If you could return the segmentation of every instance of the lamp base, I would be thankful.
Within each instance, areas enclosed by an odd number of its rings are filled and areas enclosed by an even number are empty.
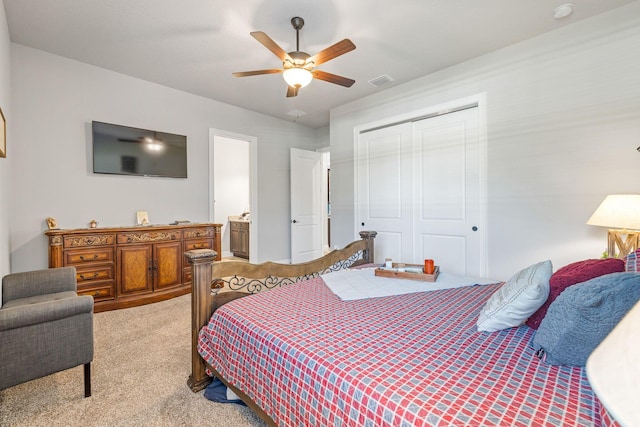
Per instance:
[[[613,229],[608,229],[608,258],[617,258],[621,259],[625,258],[628,254],[637,250],[639,245],[640,237],[640,232],[627,230]]]

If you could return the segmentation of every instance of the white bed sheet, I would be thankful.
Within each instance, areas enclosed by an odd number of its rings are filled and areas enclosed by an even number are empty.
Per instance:
[[[467,276],[462,276],[449,273],[441,272],[435,282],[416,281],[407,279],[401,279],[375,276],[375,268],[364,268],[362,269],[347,269],[329,273],[321,276],[333,293],[343,300],[356,300],[370,298],[382,297],[412,293],[457,288],[466,286],[483,285],[497,283],[497,280]]]

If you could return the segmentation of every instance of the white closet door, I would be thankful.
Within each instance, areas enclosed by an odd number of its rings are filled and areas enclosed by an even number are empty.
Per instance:
[[[483,275],[479,228],[480,224],[480,184],[478,122],[478,108],[468,109],[419,121],[413,123],[414,161],[414,255],[413,262],[419,262],[427,258],[433,258],[443,271],[465,275],[478,276]]]
[[[482,229],[480,193],[482,185],[480,163],[478,107],[464,110],[409,123],[405,123],[360,134],[356,152],[356,210],[357,230],[377,230],[375,262],[380,264],[387,256],[398,262],[423,264],[424,259],[433,258],[443,271],[481,277],[485,275],[484,240],[486,235]]]
[[[358,140],[356,160],[357,179],[356,216],[358,230],[374,230],[378,232],[376,239],[375,262],[382,263],[386,257],[398,261],[411,259],[413,250],[412,221],[412,160],[411,123],[406,123],[361,134]]]

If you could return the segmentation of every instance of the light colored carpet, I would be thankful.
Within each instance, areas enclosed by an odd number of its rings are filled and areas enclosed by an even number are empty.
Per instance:
[[[95,314],[94,328],[95,352],[92,368],[92,397],[83,398],[83,367],[78,367],[0,391],[0,426],[223,426],[236,427],[265,425],[250,409],[239,405],[214,403],[204,397],[203,392],[193,393],[186,384],[191,369],[190,354],[190,294],[170,300],[144,306]]]

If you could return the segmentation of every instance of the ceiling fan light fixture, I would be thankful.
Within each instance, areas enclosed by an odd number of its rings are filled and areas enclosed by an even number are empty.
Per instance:
[[[294,67],[284,70],[283,75],[284,79],[288,85],[292,87],[296,87],[300,88],[305,87],[312,81],[313,77],[312,73],[308,70],[304,68],[298,67]]]

